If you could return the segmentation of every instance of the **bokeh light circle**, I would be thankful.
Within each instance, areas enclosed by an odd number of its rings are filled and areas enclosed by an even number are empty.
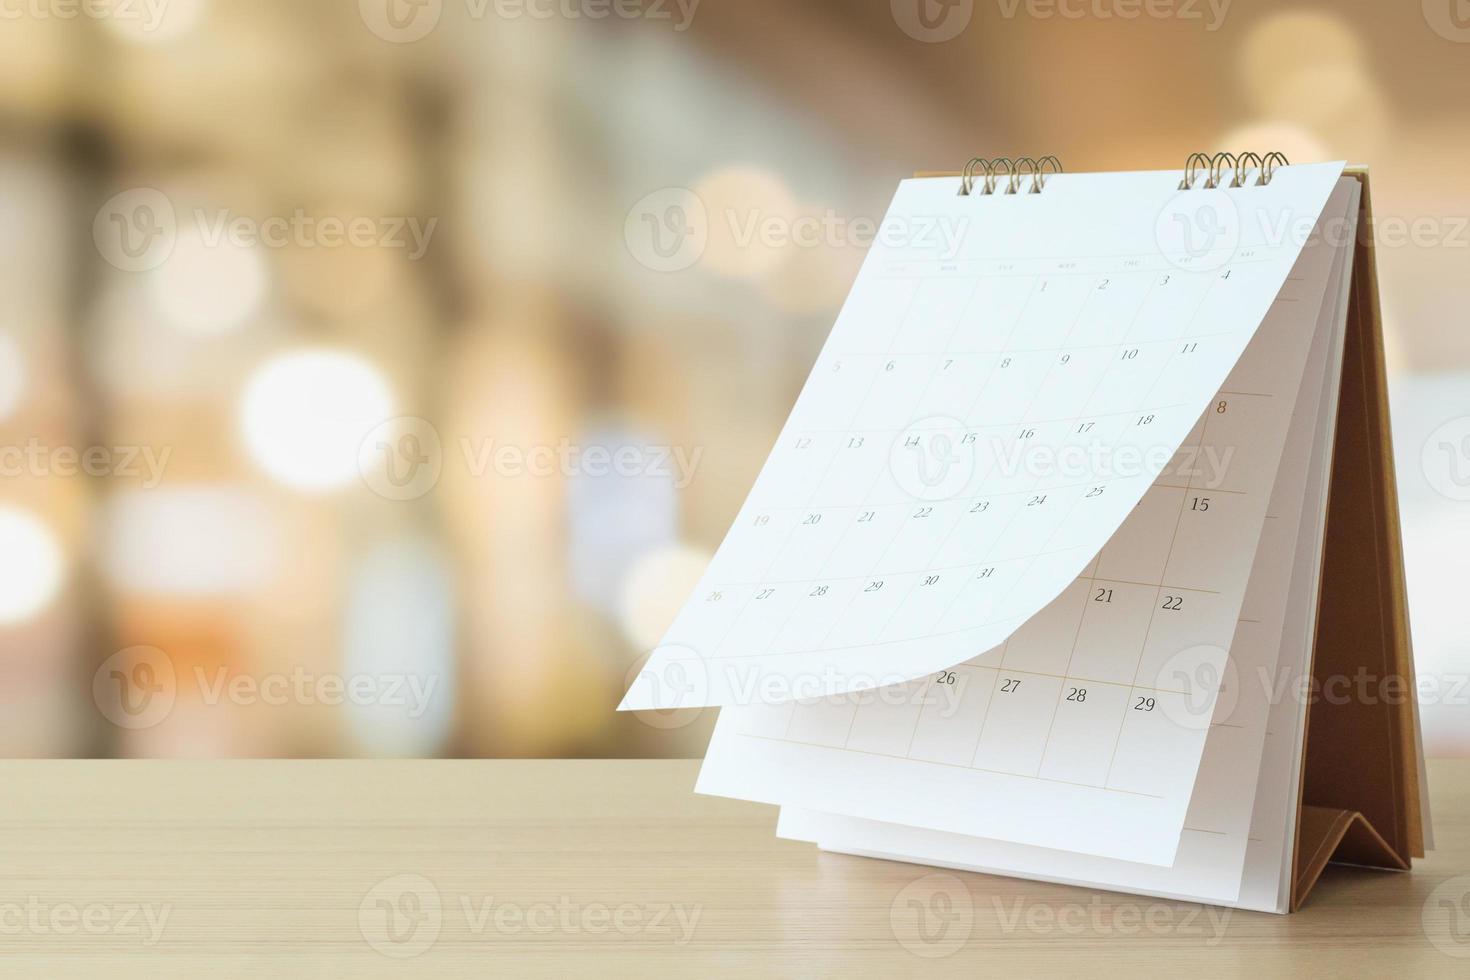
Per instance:
[[[392,393],[386,379],[372,363],[353,353],[327,349],[308,349],[282,354],[261,366],[248,381],[238,409],[240,429],[248,454],[270,476],[290,488],[319,493],[339,488],[359,479],[359,451],[367,434],[394,414]]]
[[[197,220],[180,223],[172,254],[149,274],[148,289],[152,304],[165,321],[180,331],[208,335],[225,333],[244,325],[260,309],[268,283],[268,270],[258,245],[232,239],[227,232],[208,236]]]
[[[61,546],[49,528],[30,512],[0,504],[0,624],[18,623],[31,618],[53,600],[60,590],[64,576],[64,561]]]

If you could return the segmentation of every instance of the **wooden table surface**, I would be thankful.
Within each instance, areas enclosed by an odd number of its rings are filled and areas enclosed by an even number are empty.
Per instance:
[[[1029,976],[1470,976],[1470,760],[1430,764],[1439,850],[1409,875],[1332,868],[1303,912],[1289,917],[1239,912],[823,853],[773,836],[775,808],[696,796],[691,791],[698,763],[685,761],[489,761],[481,762],[6,762],[0,772],[0,975],[23,977],[329,977],[978,975]]]

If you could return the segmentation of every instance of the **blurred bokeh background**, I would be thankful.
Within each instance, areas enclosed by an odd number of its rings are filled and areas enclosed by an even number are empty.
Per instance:
[[[320,0],[0,0],[0,754],[12,756],[691,755],[701,752],[714,713],[615,716],[624,681],[673,615],[739,506],[827,331],[898,178],[982,156],[1056,153],[1071,170],[1178,168],[1192,150],[1280,149],[1297,161],[1344,158],[1372,165],[1415,632],[1430,754],[1470,753],[1470,648],[1463,593],[1470,576],[1470,21],[1460,0],[1303,4],[1232,0]],[[767,223],[792,235],[744,234]]]

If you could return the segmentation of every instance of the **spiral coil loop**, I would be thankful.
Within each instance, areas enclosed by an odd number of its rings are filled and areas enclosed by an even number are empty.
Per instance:
[[[1289,161],[1285,155],[1279,151],[1271,151],[1264,156],[1262,175],[1260,185],[1266,185],[1270,183],[1276,166],[1289,166]]]
[[[1214,189],[1219,187],[1222,173],[1226,167],[1233,171],[1237,164],[1237,159],[1235,155],[1227,152],[1220,152],[1211,157],[1209,175],[1205,185],[1206,189]]]
[[[997,179],[1002,175],[999,167],[1004,166],[1004,174],[1009,182],[1015,178],[1015,165],[1010,158],[1000,157],[990,160],[990,171],[983,192],[988,195],[995,193]]]
[[[1030,177],[1030,187],[1025,193],[1031,194],[1040,193],[1045,187],[1048,175],[1063,173],[1062,165],[1056,156],[1050,155],[1039,158],[1023,157],[1013,160],[1004,156],[988,160],[980,157],[971,158],[961,172],[959,196],[970,196],[977,193],[981,196],[996,194],[1000,178],[1005,177],[1004,194],[1019,194],[1023,179]]]
[[[1053,155],[1047,155],[1039,159],[1036,173],[1033,179],[1031,193],[1040,193],[1045,187],[1048,165],[1052,168],[1050,172],[1059,174],[1063,172],[1063,168],[1058,158]]]
[[[1185,174],[1179,186],[1179,190],[1188,190],[1194,188],[1197,175],[1197,166],[1209,167],[1210,159],[1205,153],[1191,153],[1186,163]]]
[[[1264,186],[1270,183],[1276,169],[1280,166],[1288,166],[1289,162],[1284,154],[1278,151],[1272,151],[1263,155],[1246,151],[1239,154],[1222,152],[1211,155],[1200,153],[1191,153],[1186,162],[1184,175],[1179,185],[1180,190],[1195,190],[1200,172],[1206,174],[1203,189],[1217,189],[1228,173],[1231,178],[1226,186],[1233,188],[1252,186],[1250,176],[1253,170],[1258,174],[1253,186]]]
[[[989,163],[982,157],[973,157],[966,164],[962,173],[961,186],[959,192],[960,196],[968,196],[972,193],[975,177],[976,166],[985,168],[988,181],[990,173]]]
[[[1238,156],[1233,187],[1249,186],[1247,182],[1252,168],[1252,162],[1257,173],[1262,170],[1263,164],[1261,157],[1253,152],[1245,151]]]
[[[1178,186],[1180,190],[1231,188],[1269,185],[1277,168],[1291,165],[1285,154],[1277,150],[1261,154],[1250,151],[1237,153],[1219,152],[1212,155],[1199,152],[1191,153],[1187,159],[1183,176]],[[1030,178],[1029,194],[1040,193],[1045,187],[1049,175],[1063,173],[1063,168],[1057,156],[1047,155],[1039,158],[1021,157],[1014,159],[1002,157],[989,159],[972,157],[962,170],[959,196],[975,195],[977,181],[981,197],[995,194],[1000,178],[1005,177],[1004,195],[1020,194],[1022,182]],[[1198,182],[1202,173],[1205,178],[1203,185]]]

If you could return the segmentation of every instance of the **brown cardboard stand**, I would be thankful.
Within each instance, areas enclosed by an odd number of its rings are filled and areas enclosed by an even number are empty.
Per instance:
[[[1290,908],[1298,910],[1330,861],[1393,870],[1409,870],[1412,858],[1425,856],[1415,692],[1385,370],[1382,326],[1373,242],[1368,170],[1351,167],[1344,173],[1362,182],[1358,234],[1353,259],[1342,379],[1330,484],[1326,536],[1312,668],[1314,698],[1308,703],[1300,785]],[[916,177],[961,176],[958,171],[927,171]]]
[[[1362,168],[1346,171],[1362,183],[1359,228],[1353,259],[1342,381],[1330,484],[1325,546],[1312,670],[1317,696],[1308,704],[1290,908],[1299,909],[1329,861],[1403,870],[1424,853],[1414,678],[1388,403],[1381,316],[1374,254],[1368,172]]]

